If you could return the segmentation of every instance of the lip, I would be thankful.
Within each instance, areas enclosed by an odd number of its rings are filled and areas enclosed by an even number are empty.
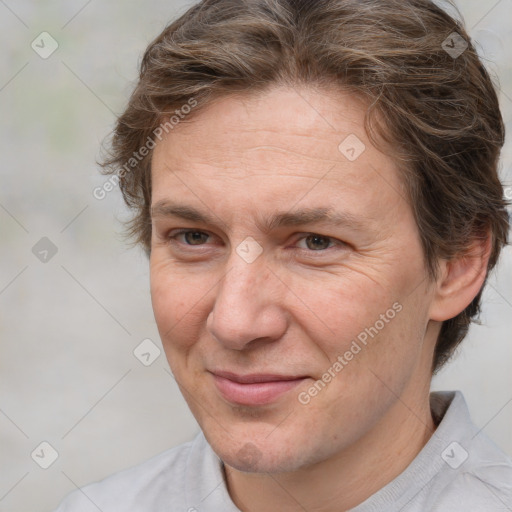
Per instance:
[[[217,389],[223,398],[233,404],[249,406],[255,406],[269,404],[276,401],[286,393],[300,384],[308,377],[304,376],[290,376],[271,374],[255,374],[239,375],[229,372],[212,372],[213,378]]]

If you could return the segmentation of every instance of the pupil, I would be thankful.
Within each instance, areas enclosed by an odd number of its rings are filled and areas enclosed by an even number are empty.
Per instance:
[[[202,241],[201,238],[204,234],[200,232],[190,232],[186,233],[186,238],[188,243],[194,244],[194,242],[198,242],[200,243]]]
[[[315,242],[311,248],[311,244],[307,243],[308,247],[308,248],[319,249],[318,245],[314,246],[316,245],[314,244],[320,240],[321,241],[327,242],[323,244],[320,242],[320,246],[321,245],[325,246],[319,248],[327,248],[329,244],[329,240],[325,237],[320,236],[316,235],[312,235],[307,238],[307,240],[314,240]]]

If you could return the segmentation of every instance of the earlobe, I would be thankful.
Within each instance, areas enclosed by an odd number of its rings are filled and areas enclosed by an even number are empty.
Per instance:
[[[440,273],[437,281],[435,295],[430,310],[430,319],[436,321],[443,321],[453,318],[463,311],[480,291],[485,282],[491,249],[491,237],[488,233],[484,238],[475,239],[467,252],[448,261],[443,261],[440,266]]]

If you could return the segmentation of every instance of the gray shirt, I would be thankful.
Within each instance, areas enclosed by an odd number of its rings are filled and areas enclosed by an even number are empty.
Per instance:
[[[472,423],[463,395],[458,392],[431,392],[431,407],[434,418],[440,423],[432,437],[413,461],[399,476],[355,508],[350,512],[454,512],[512,512],[512,461],[481,431]],[[201,433],[192,441],[169,450],[135,467],[115,474],[98,483],[92,484],[74,492],[65,499],[56,512],[168,512],[240,512],[230,498],[224,477],[222,463]]]

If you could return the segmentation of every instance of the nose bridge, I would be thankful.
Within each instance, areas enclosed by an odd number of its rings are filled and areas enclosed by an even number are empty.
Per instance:
[[[250,262],[246,261],[235,252],[234,250],[228,262],[228,271],[220,283],[215,304],[215,308],[218,314],[230,319],[233,324],[254,321],[258,312],[265,304],[265,292],[263,289],[263,273],[268,272],[261,257],[254,261]]]
[[[246,246],[243,242],[233,250],[228,262],[227,271],[219,283],[212,311],[209,316],[208,327],[215,338],[221,343],[231,348],[242,349],[254,339],[280,337],[285,321],[279,310],[279,305],[275,302],[279,296],[275,289],[279,287],[279,280],[271,278],[271,272],[266,266],[264,256],[260,254],[255,257],[256,246],[250,246],[250,240]]]
[[[263,247],[253,238],[248,236],[236,245],[233,246],[227,265],[228,271],[222,280],[220,286],[218,298],[224,300],[233,307],[236,308],[239,303],[251,298],[251,294],[261,286],[265,280],[265,276],[269,271],[266,267],[266,254],[263,254]],[[257,301],[251,300],[253,307]]]

